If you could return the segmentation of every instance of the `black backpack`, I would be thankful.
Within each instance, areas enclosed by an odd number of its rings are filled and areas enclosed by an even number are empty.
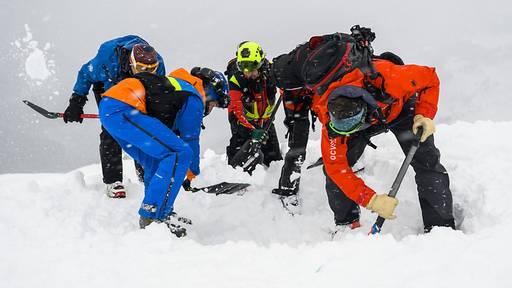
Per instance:
[[[377,74],[371,62],[373,51],[370,44],[375,38],[375,34],[368,28],[360,27],[357,25],[351,28],[351,34],[339,33],[311,37],[309,41],[296,47],[294,50],[287,54],[280,55],[273,60],[272,71],[274,77],[279,87],[285,89],[295,89],[305,87],[313,90],[320,95],[324,93],[332,82],[342,78],[343,76],[357,68],[370,77],[375,78]]]
[[[145,95],[147,115],[157,118],[159,120],[171,129],[173,128],[176,116],[183,106],[187,99],[192,93],[184,90],[176,91],[175,88],[165,76],[156,75],[148,72],[142,72],[134,75],[133,77],[139,80],[143,84],[145,91]]]

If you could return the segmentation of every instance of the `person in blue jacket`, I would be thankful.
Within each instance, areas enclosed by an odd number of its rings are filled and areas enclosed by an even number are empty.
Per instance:
[[[101,98],[101,94],[125,78],[130,77],[140,72],[148,72],[160,75],[165,75],[165,67],[162,57],[143,39],[134,34],[106,41],[100,46],[97,55],[92,59],[83,65],[78,74],[68,106],[63,115],[64,123],[77,122],[82,123],[81,115],[91,86],[98,105]],[[102,168],[103,181],[106,185],[106,195],[112,198],[124,198],[126,194],[123,184],[122,151],[120,147],[107,131],[102,126],[100,137],[100,145],[99,149]],[[136,162],[137,171],[139,175],[142,170]]]
[[[182,224],[190,224],[191,221],[173,212],[173,204],[188,172],[194,176],[200,173],[199,165],[200,151],[199,139],[203,118],[215,107],[225,108],[229,105],[228,82],[222,73],[206,68],[195,67],[190,73],[181,68],[164,77],[148,73],[140,73],[122,81],[105,92],[99,106],[100,119],[103,126],[129,155],[144,167],[145,195],[139,210],[140,219],[139,224],[142,229],[153,222],[166,223],[172,233],[179,237],[186,235],[186,229]]]

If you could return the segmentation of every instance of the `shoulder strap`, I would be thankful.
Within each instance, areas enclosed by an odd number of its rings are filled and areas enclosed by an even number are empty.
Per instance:
[[[190,84],[197,90],[199,94],[202,98],[204,103],[206,100],[206,94],[204,90],[203,83],[201,79],[192,75],[186,70],[184,68],[180,68],[176,70],[175,70],[170,73],[169,72],[169,76],[180,79]]]

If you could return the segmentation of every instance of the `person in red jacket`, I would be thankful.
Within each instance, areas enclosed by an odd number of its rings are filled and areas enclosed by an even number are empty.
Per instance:
[[[351,168],[359,159],[367,145],[374,146],[370,141],[371,137],[390,130],[395,136],[404,152],[408,152],[418,127],[423,128],[420,144],[411,164],[414,168],[425,232],[430,231],[435,226],[443,226],[455,228],[452,207],[452,196],[449,186],[449,177],[447,171],[440,162],[440,153],[434,143],[435,126],[433,120],[436,114],[439,95],[439,80],[434,68],[415,65],[396,65],[389,61],[376,59],[373,63],[379,76],[372,80],[357,69],[346,75],[340,80],[331,83],[324,94],[314,96],[312,109],[316,112],[323,125],[321,146],[326,178],[326,188],[330,207],[334,213],[335,224],[339,227],[359,227],[360,205],[387,219],[393,219],[398,200],[376,192],[355,175]]]
[[[237,51],[237,57],[229,61],[226,73],[229,83],[229,94],[231,98],[231,102],[228,108],[228,119],[230,123],[232,138],[231,136],[229,145],[225,148],[229,164],[234,166],[233,159],[236,154],[247,140],[251,139],[261,141],[263,158],[262,162],[265,166],[269,166],[271,162],[282,160],[278,137],[273,123],[270,123],[268,131],[264,130],[265,125],[270,117],[275,106],[277,89],[274,80],[269,76],[270,64],[265,55],[260,45],[255,42],[249,41],[245,41],[239,44]],[[255,165],[251,165],[247,172],[251,173],[254,169]]]

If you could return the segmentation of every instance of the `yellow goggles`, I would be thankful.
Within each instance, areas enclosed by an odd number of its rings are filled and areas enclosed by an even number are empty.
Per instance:
[[[144,72],[155,73],[158,68],[159,64],[158,62],[153,64],[146,64],[138,62],[133,63],[135,64],[131,64],[134,69],[135,70],[140,73],[140,72]]]
[[[136,61],[132,50],[132,52],[130,56],[130,64],[134,69],[137,73],[145,72],[154,73],[155,73],[159,65],[159,64],[158,60],[156,63],[151,64],[147,64],[140,62]]]

